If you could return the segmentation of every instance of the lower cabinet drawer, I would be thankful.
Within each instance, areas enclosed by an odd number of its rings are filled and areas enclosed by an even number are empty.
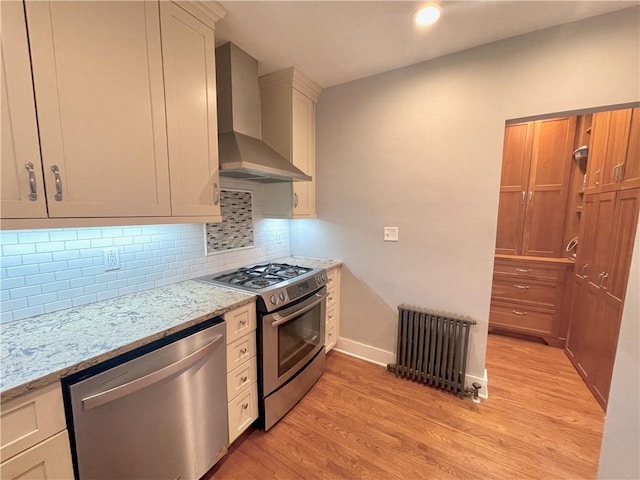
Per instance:
[[[326,305],[327,310],[335,306],[337,303],[338,298],[337,287],[333,286],[334,287],[329,288],[327,292],[327,296]]]
[[[257,374],[256,357],[252,357],[250,360],[244,363],[227,374],[227,399],[230,401],[240,394],[245,391],[253,384],[257,383]]]
[[[548,282],[534,281],[518,278],[505,278],[496,276],[493,280],[492,298],[503,299],[508,301],[525,302],[531,304],[554,309],[561,309],[562,302],[563,284]]]
[[[249,360],[252,357],[256,356],[256,334],[254,330],[252,332],[232,342],[227,345],[227,373],[229,373],[233,370]]]
[[[330,351],[335,345],[337,341],[336,323],[332,321],[331,322],[327,321],[326,325],[325,338],[325,348],[326,352]]]
[[[258,405],[257,400],[258,396],[257,389],[257,384],[253,384],[247,391],[239,395],[228,404],[229,443],[231,443],[258,418]]]
[[[558,327],[561,313],[556,311],[529,307],[529,306],[495,302],[491,302],[489,324],[493,327],[506,327],[510,329],[515,329],[526,332],[549,335],[554,335]]]
[[[70,452],[69,439],[66,429],[57,434],[0,464],[0,476],[1,480],[28,479],[46,479],[56,480],[73,478],[73,470]]]
[[[552,264],[533,262],[524,262],[516,260],[506,259],[500,259],[496,258],[494,265],[494,274],[513,276],[524,278],[534,278],[559,282],[564,280],[567,265],[563,264],[556,265]]]

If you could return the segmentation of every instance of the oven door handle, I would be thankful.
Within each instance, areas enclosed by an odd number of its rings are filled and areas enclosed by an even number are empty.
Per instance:
[[[315,295],[317,298],[317,300],[301,309],[289,315],[282,317],[278,314],[272,316],[277,319],[271,323],[272,327],[276,327],[285,323],[316,307],[318,305],[326,298],[326,294],[318,293]]]

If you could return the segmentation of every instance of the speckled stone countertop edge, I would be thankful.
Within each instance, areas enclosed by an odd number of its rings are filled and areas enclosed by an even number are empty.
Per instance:
[[[188,328],[215,316],[220,316],[230,311],[250,303],[255,302],[255,297],[248,297],[248,298],[232,303],[214,311],[204,314],[182,323],[157,332],[157,333],[138,339],[120,347],[84,360],[80,362],[52,372],[46,375],[30,380],[18,385],[8,388],[0,393],[0,403],[4,403],[11,400],[59,381],[64,377],[85,369],[128,352],[134,349]]]
[[[284,263],[295,263],[304,266],[319,268],[330,269],[342,266],[344,262],[337,260],[298,256],[286,256],[270,260],[271,262]]]

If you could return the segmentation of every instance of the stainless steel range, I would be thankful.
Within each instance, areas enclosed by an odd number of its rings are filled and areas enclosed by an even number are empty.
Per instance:
[[[325,270],[287,264],[267,263],[198,278],[200,280],[257,294],[258,334],[258,365],[259,369],[260,419],[263,429],[268,430],[288,412],[306,393],[323,373],[325,362],[324,337],[325,333],[326,289],[327,278]]]

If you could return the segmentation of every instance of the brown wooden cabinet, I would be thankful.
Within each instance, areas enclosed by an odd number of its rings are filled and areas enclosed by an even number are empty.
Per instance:
[[[635,117],[635,137],[638,137],[638,114],[637,109],[625,109],[596,113],[593,118],[591,143],[587,167],[587,176],[585,193],[589,194],[620,190],[625,182],[625,177],[627,173],[626,188],[633,188],[640,185],[640,175],[637,156],[638,142],[637,138],[631,138],[632,117]],[[632,149],[632,156],[628,158],[628,152],[630,145]]]
[[[577,260],[566,350],[568,355],[602,407],[606,408],[618,337],[622,311],[640,205],[640,189],[632,189],[586,196],[581,229],[581,242]]]
[[[631,116],[631,121],[629,139],[625,163],[621,169],[620,176],[622,189],[636,188],[640,187],[640,108],[633,108]]]
[[[566,335],[566,327],[563,314],[565,279],[567,267],[571,265],[571,261],[564,259],[551,259],[536,257],[497,255],[495,259],[493,284],[489,322],[489,330],[500,330],[519,333],[543,338],[548,344],[555,346],[563,346]]]
[[[564,222],[571,163],[571,154],[575,132],[575,117],[566,117],[509,125],[505,130],[496,244],[496,254],[504,254],[549,257],[560,257],[562,252]]]

